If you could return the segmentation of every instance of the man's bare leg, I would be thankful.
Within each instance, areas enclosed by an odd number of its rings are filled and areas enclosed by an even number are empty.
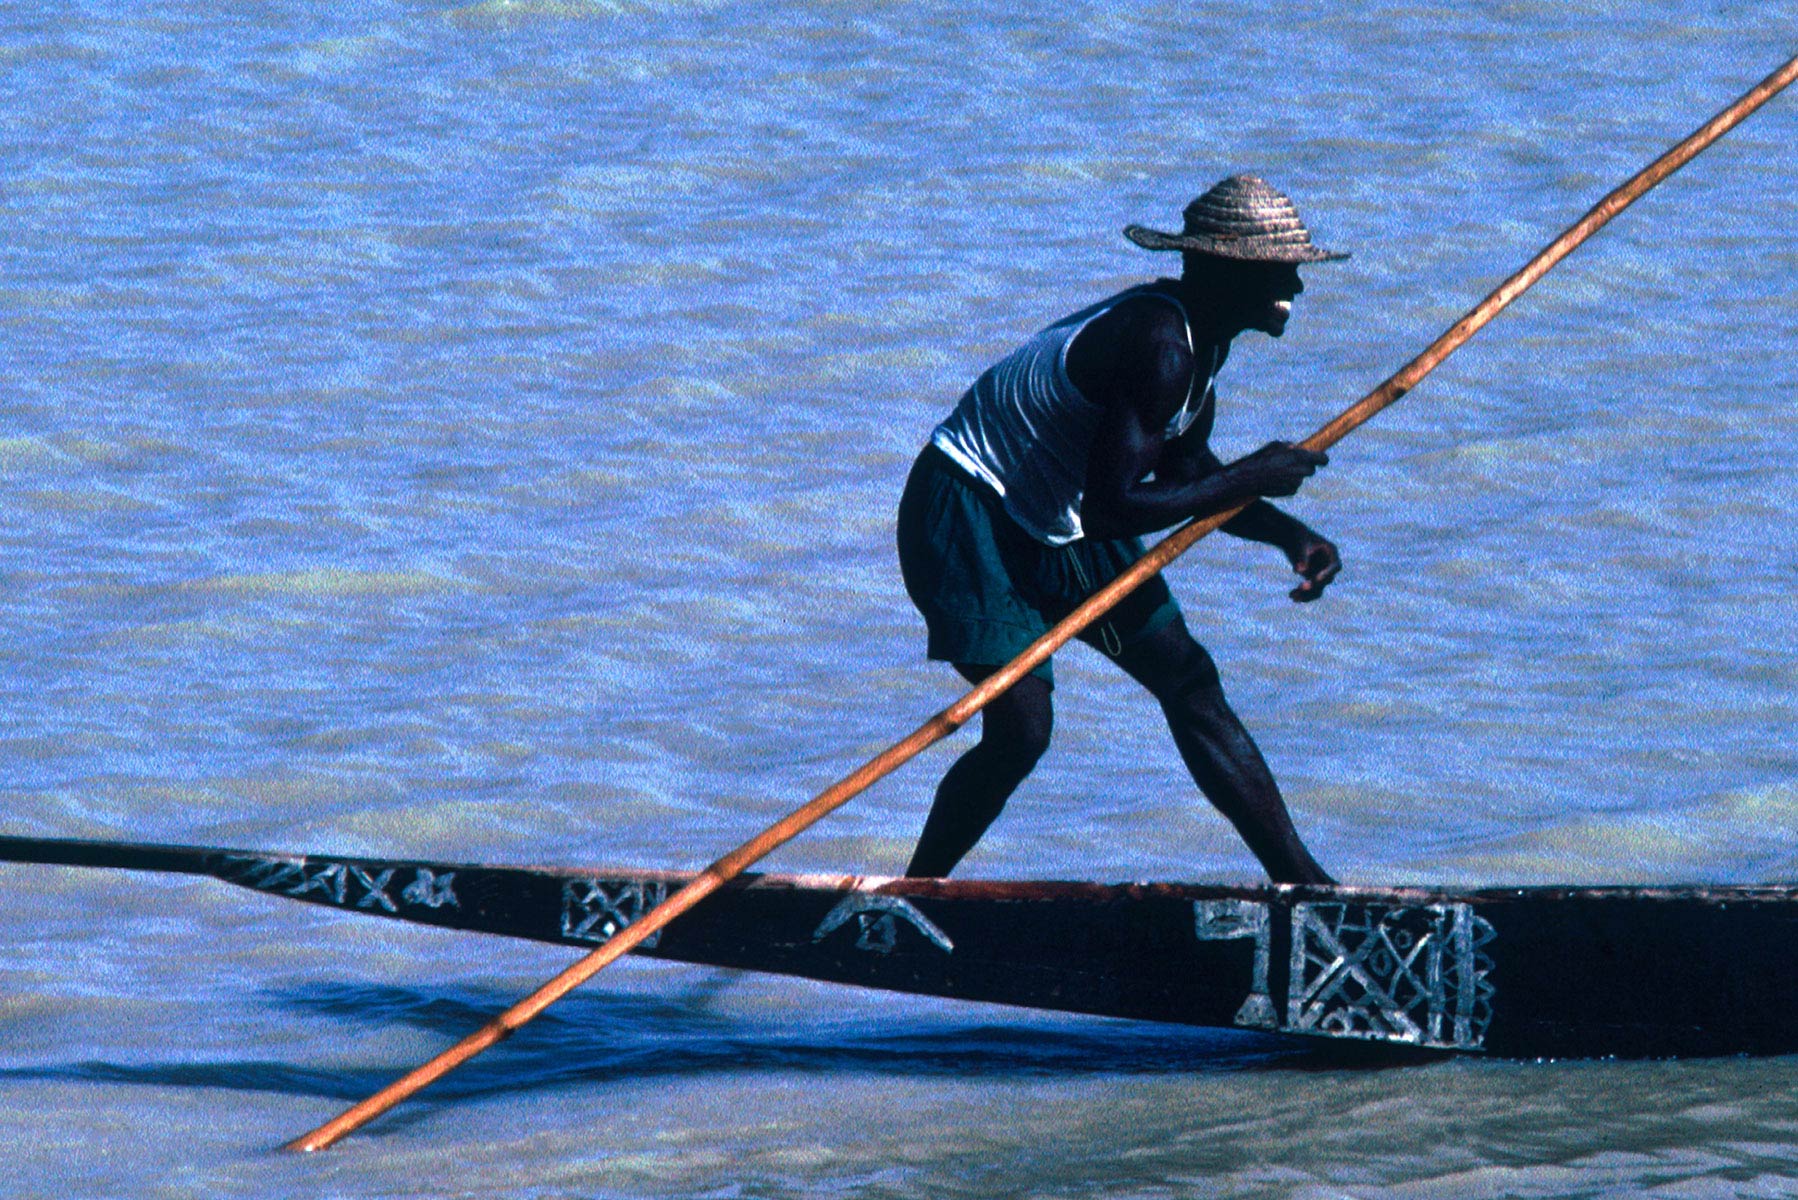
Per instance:
[[[914,877],[945,877],[975,845],[1048,746],[1052,730],[1052,688],[1046,681],[1034,675],[1023,678],[981,710],[982,741],[962,755],[943,777],[906,875]],[[957,670],[971,683],[979,683],[997,668],[957,665]]]
[[[1274,881],[1297,883],[1334,883],[1300,840],[1271,771],[1247,731],[1227,703],[1210,655],[1190,634],[1182,620],[1178,619],[1126,649],[1117,662],[1159,700],[1179,751],[1196,784],[1214,806],[1228,818]]]

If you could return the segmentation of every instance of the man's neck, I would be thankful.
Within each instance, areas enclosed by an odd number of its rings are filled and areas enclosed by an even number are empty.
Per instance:
[[[1183,277],[1165,277],[1157,282],[1178,298],[1188,314],[1195,340],[1227,346],[1235,336],[1246,329],[1239,321],[1233,321],[1225,315],[1228,310],[1213,286]]]

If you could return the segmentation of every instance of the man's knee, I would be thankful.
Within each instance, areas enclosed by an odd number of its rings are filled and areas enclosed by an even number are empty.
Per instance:
[[[1169,692],[1171,698],[1190,700],[1197,699],[1209,704],[1223,705],[1221,679],[1214,660],[1201,644],[1189,639],[1185,653],[1172,665]]]
[[[983,741],[994,746],[1010,764],[1027,773],[1048,749],[1052,738],[1053,726],[1052,712],[1047,704],[1019,713],[1011,713],[996,722],[990,713],[983,727]]]
[[[1191,636],[1182,622],[1177,621],[1130,649],[1126,669],[1164,705],[1194,700],[1221,704],[1221,681],[1214,661],[1207,650]]]
[[[1026,676],[1005,693],[991,701],[982,712],[982,747],[1021,776],[1029,771],[1047,750],[1053,734],[1053,711],[1051,686],[1036,676]]]

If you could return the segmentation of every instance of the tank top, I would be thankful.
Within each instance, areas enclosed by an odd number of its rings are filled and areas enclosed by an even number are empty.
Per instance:
[[[1068,346],[1089,323],[1128,298],[1149,294],[1178,308],[1192,349],[1191,321],[1179,300],[1149,283],[1131,288],[1049,325],[982,374],[932,434],[930,443],[998,494],[1009,516],[1037,541],[1062,546],[1084,536],[1080,510],[1084,495],[1088,455],[1103,409],[1082,394],[1066,372]],[[1165,431],[1169,439],[1183,434],[1214,399],[1213,383],[1218,364],[1217,348],[1213,346],[1208,364],[1200,365],[1195,353],[1195,372],[1187,396]]]

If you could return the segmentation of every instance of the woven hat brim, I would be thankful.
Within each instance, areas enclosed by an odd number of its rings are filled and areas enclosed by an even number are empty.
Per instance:
[[[1134,223],[1122,231],[1134,243],[1146,249],[1161,251],[1193,251],[1241,261],[1295,264],[1341,261],[1350,257],[1350,253],[1329,251],[1305,241],[1282,241],[1261,237],[1222,238],[1199,235],[1165,233]]]

